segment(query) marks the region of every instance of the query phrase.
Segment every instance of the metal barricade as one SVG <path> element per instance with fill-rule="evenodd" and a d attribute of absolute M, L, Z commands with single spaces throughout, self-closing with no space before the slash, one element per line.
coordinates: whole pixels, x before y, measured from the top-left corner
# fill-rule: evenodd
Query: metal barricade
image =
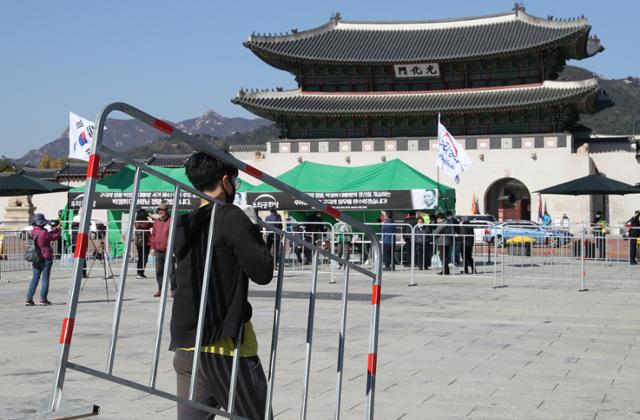
<path fill-rule="evenodd" d="M 89 160 L 82 215 L 74 253 L 74 266 L 66 314 L 62 324 L 58 362 L 48 408 L 50 412 L 59 412 L 67 368 L 183 404 L 226 418 L 241 419 L 234 412 L 234 405 L 238 370 L 239 348 L 235 350 L 226 411 L 196 402 L 194 398 L 195 385 L 198 375 L 207 298 L 213 256 L 214 222 L 218 201 L 143 164 L 103 145 L 103 135 L 107 116 L 114 111 L 120 111 L 198 149 L 255 178 L 308 203 L 311 207 L 349 225 L 368 236 L 373 262 L 372 270 L 365 269 L 291 233 L 259 220 L 260 226 L 281 236 L 278 273 L 268 379 L 267 403 L 265 409 L 265 420 L 270 418 L 275 379 L 284 268 L 285 239 L 312 251 L 313 259 L 307 326 L 307 340 L 301 418 L 306 418 L 308 399 L 318 265 L 321 258 L 338 262 L 346 266 L 342 318 L 339 335 L 338 370 L 335 419 L 340 417 L 341 380 L 344 358 L 344 337 L 346 325 L 349 274 L 352 269 L 372 279 L 371 318 L 366 374 L 366 419 L 373 419 L 374 413 L 379 320 L 379 309 L 381 297 L 381 269 L 380 246 L 376 237 L 368 226 L 252 167 L 226 153 L 214 148 L 202 139 L 185 134 L 167 123 L 124 103 L 113 103 L 104 108 L 98 115 L 94 140 Z M 201 301 L 200 305 L 189 395 L 185 398 L 157 389 L 156 384 L 161 341 L 167 297 L 168 270 L 169 262 L 165 266 L 156 329 L 152 366 L 148 385 L 140 383 L 113 374 L 121 316 L 127 278 L 127 267 L 130 255 L 140 180 L 142 172 L 157 177 L 175 186 L 172 215 L 176 213 L 180 191 L 187 191 L 214 204 L 211 214 Z M 136 170 L 123 256 L 105 372 L 69 361 L 69 354 L 76 316 L 83 266 L 86 260 L 89 243 L 89 229 L 101 153 L 111 154 L 134 166 Z M 177 217 L 173 217 L 169 232 L 167 255 L 172 258 Z M 242 328 L 238 334 L 242 338 Z"/>

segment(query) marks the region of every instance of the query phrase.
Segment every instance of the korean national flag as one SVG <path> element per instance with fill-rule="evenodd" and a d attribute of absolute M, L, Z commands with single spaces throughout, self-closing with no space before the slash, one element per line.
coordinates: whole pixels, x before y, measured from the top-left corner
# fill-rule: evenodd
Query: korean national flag
<path fill-rule="evenodd" d="M 71 112 L 70 111 L 69 140 L 69 153 L 68 157 L 88 161 L 93 139 L 93 134 L 95 127 L 94 123 Z"/>

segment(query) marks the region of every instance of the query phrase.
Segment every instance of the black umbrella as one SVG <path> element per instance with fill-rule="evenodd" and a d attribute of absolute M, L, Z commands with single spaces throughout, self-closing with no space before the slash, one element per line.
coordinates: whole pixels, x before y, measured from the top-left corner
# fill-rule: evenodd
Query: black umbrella
<path fill-rule="evenodd" d="M 576 179 L 540 190 L 535 192 L 542 194 L 567 195 L 620 195 L 640 193 L 640 189 L 628 184 L 609 178 L 603 175 L 595 174 Z"/>
<path fill-rule="evenodd" d="M 8 196 L 31 195 L 66 191 L 70 188 L 65 185 L 36 178 L 20 174 L 0 174 L 0 196 Z"/>

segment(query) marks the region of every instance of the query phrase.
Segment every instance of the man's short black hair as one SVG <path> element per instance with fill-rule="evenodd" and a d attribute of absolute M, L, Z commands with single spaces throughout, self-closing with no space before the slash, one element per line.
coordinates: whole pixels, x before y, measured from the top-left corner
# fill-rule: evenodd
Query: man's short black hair
<path fill-rule="evenodd" d="M 446 217 L 452 217 L 453 215 L 452 211 L 447 211 L 446 213 Z"/>
<path fill-rule="evenodd" d="M 221 181 L 225 174 L 230 177 L 237 177 L 238 173 L 237 169 L 221 161 L 214 157 L 208 155 L 203 152 L 196 152 L 188 159 L 185 165 L 186 174 L 189 180 L 197 190 L 202 191 L 215 188 L 216 184 Z"/>
<path fill-rule="evenodd" d="M 271 206 L 273 207 L 270 207 L 269 211 L 272 213 L 277 213 L 277 210 L 275 206 Z"/>

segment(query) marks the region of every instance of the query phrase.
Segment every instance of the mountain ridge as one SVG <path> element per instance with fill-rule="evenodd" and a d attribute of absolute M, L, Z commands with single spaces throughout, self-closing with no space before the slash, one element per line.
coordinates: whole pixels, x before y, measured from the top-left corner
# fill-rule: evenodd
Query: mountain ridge
<path fill-rule="evenodd" d="M 260 118 L 252 119 L 237 117 L 225 118 L 211 109 L 205 111 L 198 117 L 186 119 L 176 123 L 167 121 L 186 133 L 207 136 L 215 139 L 227 137 L 239 133 L 248 133 L 262 127 L 272 125 L 270 121 Z M 104 144 L 118 151 L 122 151 L 140 147 L 154 142 L 163 137 L 159 131 L 139 121 L 131 119 L 114 119 L 107 120 L 104 136 Z M 19 164 L 27 166 L 36 166 L 42 157 L 47 156 L 62 158 L 68 156 L 68 136 L 69 131 L 68 126 L 58 137 L 39 148 L 30 150 L 23 156 L 16 160 Z"/>

